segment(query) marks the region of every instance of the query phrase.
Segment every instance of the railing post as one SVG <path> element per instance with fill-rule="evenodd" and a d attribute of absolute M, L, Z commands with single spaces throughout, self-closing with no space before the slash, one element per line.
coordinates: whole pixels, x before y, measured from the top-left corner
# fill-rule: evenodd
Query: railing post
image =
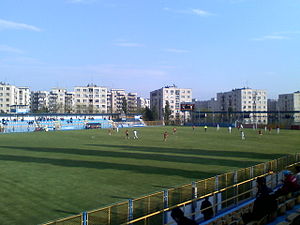
<path fill-rule="evenodd" d="M 234 200 L 236 206 L 237 203 L 237 197 L 236 197 L 238 194 L 238 187 L 237 185 L 234 189 L 235 196 Z M 238 175 L 236 170 L 234 173 L 234 184 L 237 184 L 238 179 Z"/>
<path fill-rule="evenodd" d="M 130 222 L 133 218 L 133 201 L 134 200 L 130 199 L 128 201 L 128 222 Z"/>
<path fill-rule="evenodd" d="M 218 212 L 218 198 L 219 194 L 218 193 L 214 195 L 215 200 L 214 198 L 215 208 L 215 214 L 219 213 Z M 215 176 L 215 191 L 218 191 L 219 189 L 219 176 L 217 176 L 219 175 Z"/>
<path fill-rule="evenodd" d="M 164 209 L 168 208 L 168 189 L 166 189 L 165 191 L 164 189 L 163 196 Z M 169 213 L 165 212 L 163 214 L 163 224 L 167 224 L 168 222 L 168 214 Z"/>
<path fill-rule="evenodd" d="M 192 182 L 192 200 L 194 200 L 192 203 L 192 215 L 193 213 L 192 218 L 194 221 L 196 216 L 195 214 L 197 206 L 197 201 L 194 199 L 197 199 L 197 194 L 198 196 L 197 191 L 197 187 L 196 182 Z"/>
<path fill-rule="evenodd" d="M 82 215 L 82 225 L 88 225 L 87 214 L 87 212 L 83 212 Z"/>

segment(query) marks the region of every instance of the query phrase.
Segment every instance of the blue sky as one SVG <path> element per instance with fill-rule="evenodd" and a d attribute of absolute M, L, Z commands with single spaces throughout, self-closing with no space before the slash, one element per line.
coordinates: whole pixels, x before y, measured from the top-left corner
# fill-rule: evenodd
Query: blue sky
<path fill-rule="evenodd" d="M 129 0 L 0 0 L 0 80 L 19 86 L 28 86 L 34 90 L 49 90 L 54 87 L 64 87 L 71 91 L 75 85 L 82 86 L 90 83 L 115 88 L 124 88 L 128 91 L 138 92 L 141 96 L 148 97 L 149 92 L 166 85 L 175 84 L 180 87 L 193 89 L 193 97 L 200 99 L 214 98 L 216 93 L 246 86 L 258 89 L 266 89 L 270 98 L 276 98 L 281 93 L 289 93 L 300 90 L 300 0 Z"/>

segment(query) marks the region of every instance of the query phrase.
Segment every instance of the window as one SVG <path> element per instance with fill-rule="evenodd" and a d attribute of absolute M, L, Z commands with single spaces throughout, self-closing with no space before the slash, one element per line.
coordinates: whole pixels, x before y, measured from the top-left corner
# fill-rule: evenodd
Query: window
<path fill-rule="evenodd" d="M 6 87 L 6 90 L 10 90 L 10 87 Z"/>

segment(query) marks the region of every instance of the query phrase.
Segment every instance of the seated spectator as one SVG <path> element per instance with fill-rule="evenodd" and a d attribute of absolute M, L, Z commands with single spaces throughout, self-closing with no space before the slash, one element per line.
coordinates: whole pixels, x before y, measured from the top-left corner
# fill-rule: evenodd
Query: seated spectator
<path fill-rule="evenodd" d="M 208 220 L 212 218 L 213 216 L 213 210 L 211 202 L 209 201 L 209 197 L 206 197 L 204 201 L 202 202 L 201 206 L 200 210 L 201 208 L 201 212 L 204 216 L 204 220 Z"/>
<path fill-rule="evenodd" d="M 283 184 L 283 186 L 275 192 L 275 193 L 277 197 L 284 195 L 286 195 L 292 192 L 296 192 L 296 191 L 300 190 L 300 185 L 298 185 L 296 177 L 293 175 L 291 171 L 287 170 L 286 169 L 283 173 L 284 177 Z"/>
<path fill-rule="evenodd" d="M 296 176 L 297 183 L 300 187 L 300 166 L 296 166 L 295 168 L 297 173 Z"/>
<path fill-rule="evenodd" d="M 171 217 L 176 221 L 177 225 L 196 225 L 198 224 L 194 221 L 184 216 L 184 214 L 180 208 L 174 208 L 171 213 Z"/>
<path fill-rule="evenodd" d="M 254 220 L 259 220 L 265 216 L 277 210 L 277 204 L 275 195 L 273 194 L 271 189 L 267 187 L 265 177 L 258 177 L 256 183 L 257 181 L 257 189 L 256 199 L 254 202 L 253 209 L 251 213 L 244 214 L 243 216 L 243 220 L 246 224 L 247 223 Z"/>

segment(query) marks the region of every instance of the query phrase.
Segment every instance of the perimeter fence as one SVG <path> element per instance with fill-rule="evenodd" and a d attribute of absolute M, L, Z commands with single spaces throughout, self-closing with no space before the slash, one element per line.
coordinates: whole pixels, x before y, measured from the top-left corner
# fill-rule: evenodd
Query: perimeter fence
<path fill-rule="evenodd" d="M 282 171 L 300 162 L 300 154 L 289 155 L 273 160 L 250 167 L 241 169 L 194 182 L 178 187 L 168 189 L 161 191 L 142 197 L 126 201 L 102 208 L 82 213 L 71 217 L 65 218 L 44 224 L 45 225 L 115 225 L 124 224 L 141 225 L 174 224 L 169 212 L 176 207 L 183 207 L 185 214 L 194 219 L 201 220 L 202 218 L 200 207 L 201 203 L 205 197 L 209 197 L 209 200 L 213 203 L 214 213 L 217 214 L 254 197 L 255 196 L 256 178 L 260 176 L 266 176 L 270 187 L 274 188 L 280 184 L 282 176 Z"/>

